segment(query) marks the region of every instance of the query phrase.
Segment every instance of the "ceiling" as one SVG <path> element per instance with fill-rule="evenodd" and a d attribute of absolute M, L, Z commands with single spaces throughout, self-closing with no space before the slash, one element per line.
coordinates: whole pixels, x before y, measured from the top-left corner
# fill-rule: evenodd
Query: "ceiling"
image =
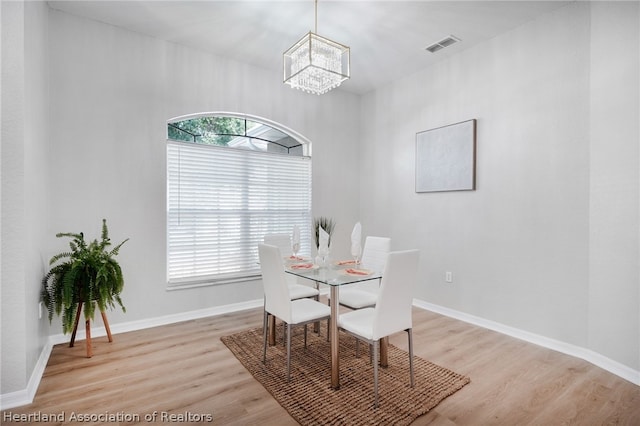
<path fill-rule="evenodd" d="M 349 46 L 351 50 L 351 77 L 338 89 L 360 94 L 366 93 L 395 79 L 409 75 L 455 53 L 487 40 L 570 3 L 566 1 L 377 1 L 354 0 L 347 1 L 319 0 L 317 34 Z M 282 71 L 282 53 L 308 32 L 314 29 L 314 0 L 267 1 L 201 1 L 141 1 L 51 0 L 47 3 L 55 9 L 127 29 L 136 32 L 272 70 Z M 453 35 L 462 41 L 435 53 L 426 52 L 425 47 L 449 35 Z"/>

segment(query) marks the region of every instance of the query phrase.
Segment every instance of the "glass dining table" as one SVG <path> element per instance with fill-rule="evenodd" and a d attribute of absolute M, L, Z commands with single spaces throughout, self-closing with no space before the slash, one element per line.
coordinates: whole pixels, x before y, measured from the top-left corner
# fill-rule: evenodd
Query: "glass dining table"
<path fill-rule="evenodd" d="M 342 286 L 370 280 L 380 280 L 383 272 L 371 271 L 367 274 L 349 273 L 348 269 L 354 265 L 345 265 L 339 266 L 335 264 L 331 264 L 323 267 L 315 267 L 312 269 L 292 269 L 290 266 L 285 269 L 287 273 L 315 282 L 317 288 L 321 283 L 330 287 L 331 311 L 331 315 L 329 323 L 329 330 L 331 354 L 331 387 L 337 390 L 340 386 L 339 369 L 339 338 L 337 321 L 339 313 L 339 288 Z M 388 366 L 387 345 L 388 340 L 386 338 L 381 340 L 380 345 L 380 365 L 384 367 Z"/>

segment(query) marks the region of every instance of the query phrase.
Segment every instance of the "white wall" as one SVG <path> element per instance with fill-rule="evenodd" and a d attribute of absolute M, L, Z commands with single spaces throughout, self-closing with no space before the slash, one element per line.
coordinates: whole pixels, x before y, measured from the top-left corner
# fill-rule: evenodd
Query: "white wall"
<path fill-rule="evenodd" d="M 24 229 L 23 218 L 24 206 L 22 197 L 24 176 L 23 163 L 24 154 L 22 142 L 24 138 L 24 12 L 22 3 L 8 3 L 0 3 L 2 24 L 0 29 L 2 36 L 2 125 L 1 132 L 2 142 L 0 154 L 1 187 L 1 246 L 0 281 L 2 285 L 2 346 L 1 350 L 2 362 L 2 391 L 25 387 L 27 374 L 25 341 L 24 337 L 25 325 L 22 321 L 25 304 L 23 281 L 24 277 L 24 269 L 23 244 L 20 236 Z M 10 323 L 15 324 L 10 330 L 6 325 Z"/>
<path fill-rule="evenodd" d="M 49 168 L 49 78 L 48 35 L 48 6 L 42 2 L 25 2 L 25 104 L 24 151 L 24 191 L 25 249 L 24 253 L 25 271 L 24 295 L 25 299 L 24 318 L 25 328 L 27 373 L 31 371 L 38 360 L 41 351 L 50 331 L 48 322 L 41 320 L 39 307 L 40 297 L 40 285 L 48 259 L 42 258 L 42 246 L 50 236 L 46 234 L 50 208 L 48 172 Z M 46 317 L 46 309 L 42 310 L 42 318 Z"/>
<path fill-rule="evenodd" d="M 576 3 L 522 26 L 364 97 L 361 119 L 373 125 L 363 128 L 363 161 L 373 167 L 362 168 L 361 207 L 364 228 L 391 236 L 393 249 L 416 247 L 421 249 L 421 281 L 415 297 L 451 309 L 598 352 L 637 371 L 640 367 L 639 342 L 640 299 L 638 292 L 639 199 L 638 108 L 639 15 L 637 3 Z M 468 192 L 414 193 L 414 156 L 416 132 L 473 118 L 477 118 L 477 190 Z M 444 283 L 445 271 L 453 271 L 454 283 Z M 622 42 L 609 52 L 613 40 Z"/>
<path fill-rule="evenodd" d="M 38 304 L 40 297 L 40 282 L 44 269 L 40 253 L 44 238 L 48 213 L 47 162 L 48 140 L 48 62 L 46 42 L 48 7 L 43 2 L 2 2 L 2 164 L 1 168 L 2 190 L 2 267 L 0 277 L 2 296 L 2 393 L 25 388 L 49 333 L 49 327 L 39 320 Z"/>
<path fill-rule="evenodd" d="M 590 93 L 590 173 L 590 267 L 588 343 L 592 350 L 637 369 L 640 365 L 640 250 L 639 246 L 640 224 L 640 199 L 639 192 L 640 170 L 640 63 L 638 57 L 640 49 L 640 21 L 639 2 L 618 4 L 614 7 L 606 3 L 597 3 L 592 6 L 591 22 L 592 34 Z"/>

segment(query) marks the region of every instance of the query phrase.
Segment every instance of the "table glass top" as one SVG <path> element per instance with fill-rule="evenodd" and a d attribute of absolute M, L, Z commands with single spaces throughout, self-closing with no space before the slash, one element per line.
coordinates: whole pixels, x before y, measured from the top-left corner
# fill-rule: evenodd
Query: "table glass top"
<path fill-rule="evenodd" d="M 320 283 L 332 286 L 337 286 L 371 280 L 379 279 L 383 276 L 381 272 L 366 270 L 366 268 L 348 268 L 333 265 L 322 267 L 315 267 L 312 269 L 291 269 L 291 267 L 285 267 L 287 273 L 304 278 L 319 282 Z M 369 272 L 365 275 L 362 273 Z"/>

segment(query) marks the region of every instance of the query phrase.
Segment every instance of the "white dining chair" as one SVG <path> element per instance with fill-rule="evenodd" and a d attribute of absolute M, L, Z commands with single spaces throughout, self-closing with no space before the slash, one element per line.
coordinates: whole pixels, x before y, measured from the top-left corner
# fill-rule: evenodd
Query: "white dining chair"
<path fill-rule="evenodd" d="M 319 295 L 319 290 L 307 285 L 299 284 L 295 276 L 287 274 L 286 277 L 289 287 L 290 295 L 292 300 L 303 298 L 314 298 L 318 301 Z M 264 244 L 277 246 L 280 252 L 280 260 L 284 268 L 284 258 L 291 254 L 291 237 L 287 234 L 279 234 L 273 233 L 271 234 L 266 234 L 263 238 Z"/>
<path fill-rule="evenodd" d="M 272 245 L 277 246 L 280 250 L 283 257 L 288 256 L 292 254 L 292 250 L 291 235 L 284 233 L 272 233 L 264 235 L 263 240 L 264 244 Z"/>
<path fill-rule="evenodd" d="M 259 254 L 265 297 L 263 324 L 263 363 L 266 363 L 266 358 L 268 323 L 269 314 L 282 320 L 286 325 L 287 369 L 287 380 L 290 381 L 291 340 L 291 327 L 295 325 L 304 325 L 304 343 L 306 349 L 307 337 L 307 324 L 313 322 L 330 318 L 330 307 L 317 301 L 307 298 L 292 300 L 282 264 L 280 249 L 274 245 L 259 244 Z"/>
<path fill-rule="evenodd" d="M 315 288 L 299 283 L 296 276 L 289 274 L 285 274 L 290 293 L 291 300 L 295 300 L 305 298 L 312 298 L 318 301 L 320 293 L 319 288 Z M 273 233 L 264 235 L 263 240 L 264 244 L 271 245 L 278 247 L 280 254 L 280 259 L 284 267 L 285 262 L 284 259 L 290 253 L 292 253 L 291 244 L 291 238 L 289 234 L 279 233 Z M 283 327 L 283 333 L 286 333 L 286 328 Z M 283 337 L 283 345 L 285 341 Z"/>
<path fill-rule="evenodd" d="M 379 281 L 369 281 L 346 286 L 340 290 L 340 294 L 339 301 L 340 305 L 345 306 L 351 309 L 358 309 L 375 306 L 378 297 L 379 285 Z M 361 267 L 375 271 L 380 272 L 384 271 L 387 256 L 390 251 L 391 239 L 386 237 L 368 236 L 365 240 L 361 261 Z"/>
<path fill-rule="evenodd" d="M 378 408 L 378 362 L 379 340 L 401 331 L 406 331 L 408 335 L 410 375 L 410 386 L 414 387 L 413 360 L 412 324 L 412 308 L 413 292 L 417 279 L 419 250 L 389 252 L 380 288 L 378 299 L 375 307 L 355 310 L 343 314 L 338 317 L 338 328 L 373 346 L 374 386 L 374 395 L 375 407 Z"/>

